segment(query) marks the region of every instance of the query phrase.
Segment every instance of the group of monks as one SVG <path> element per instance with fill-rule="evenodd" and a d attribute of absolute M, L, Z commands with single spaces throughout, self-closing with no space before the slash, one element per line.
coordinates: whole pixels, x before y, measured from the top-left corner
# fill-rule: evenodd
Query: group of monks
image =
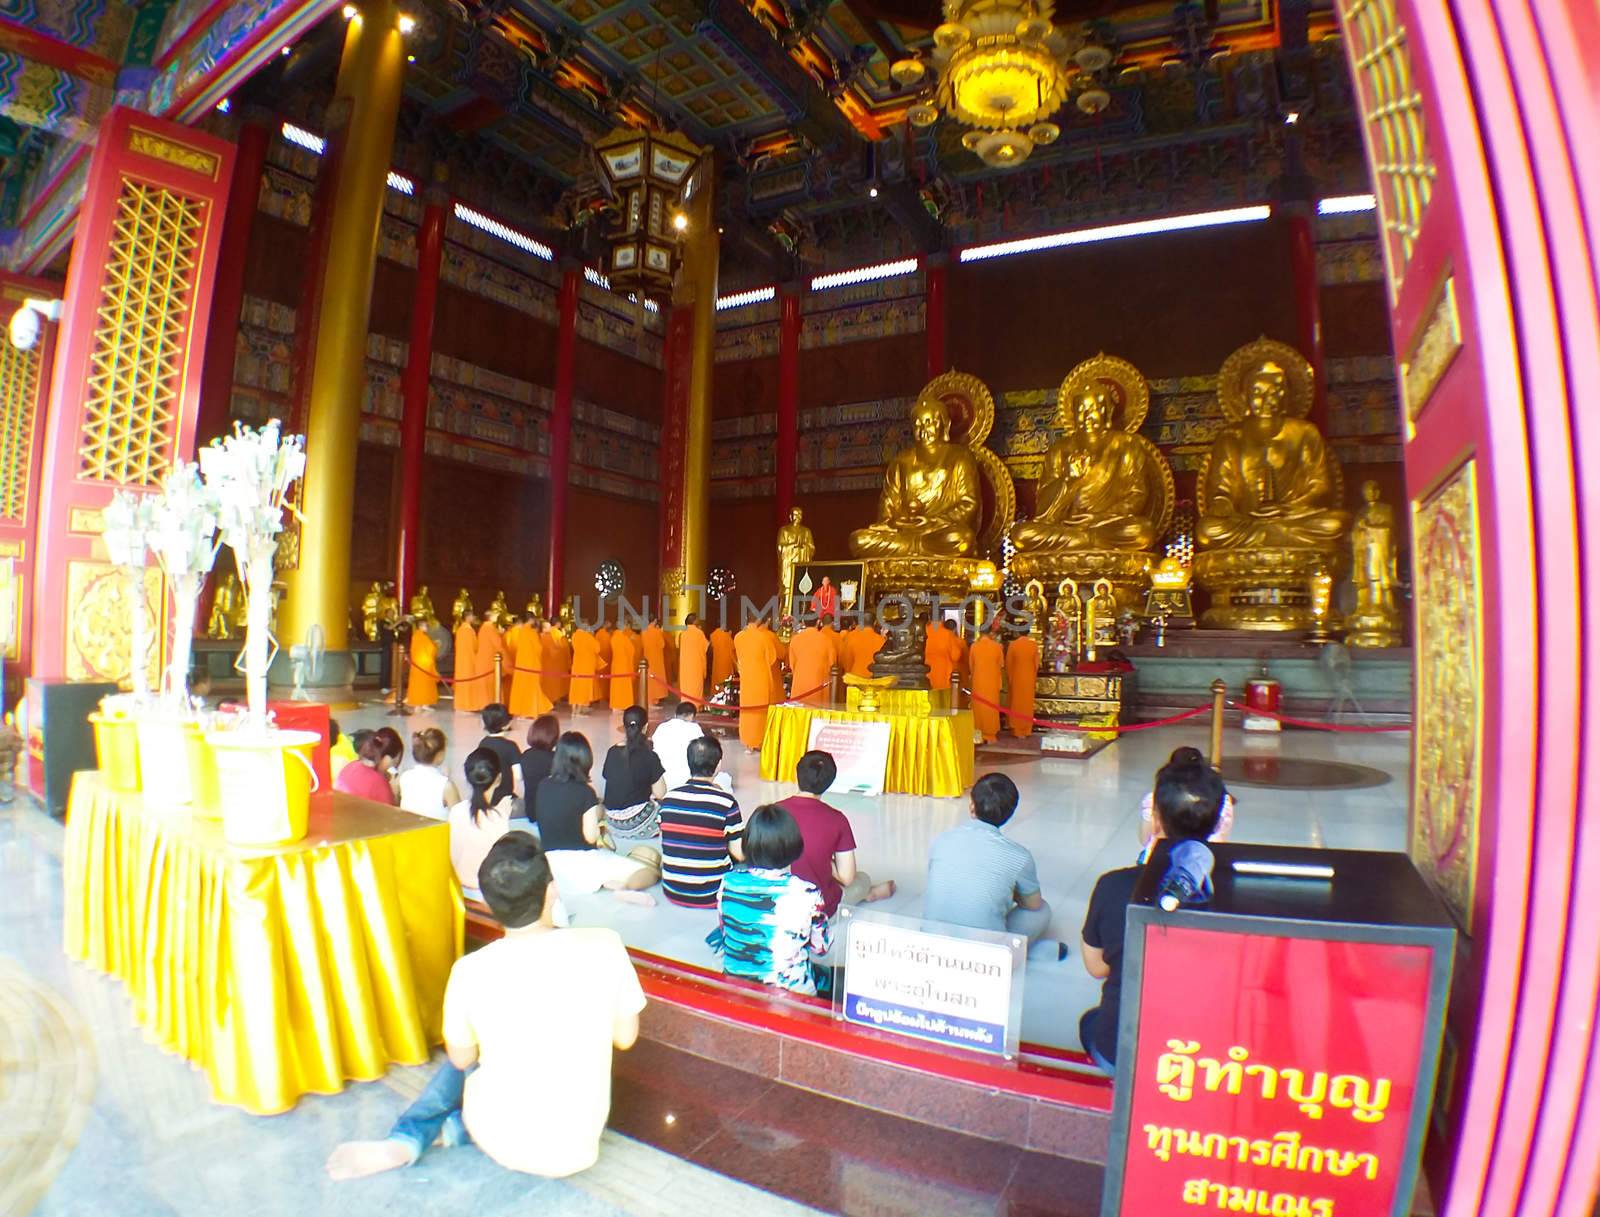
<path fill-rule="evenodd" d="M 648 701 L 674 697 L 699 702 L 737 671 L 739 678 L 741 740 L 753 750 L 761 745 L 769 706 L 786 700 L 828 706 L 832 668 L 866 677 L 886 638 L 873 624 L 836 629 L 830 618 L 797 631 L 785 645 L 767 619 L 754 620 L 734 635 L 720 626 L 707 634 L 692 614 L 682 631 L 668 632 L 654 618 L 639 632 L 620 622 L 567 632 L 530 614 L 503 632 L 491 621 L 469 614 L 455 631 L 455 710 L 475 713 L 500 697 L 514 716 L 536 717 L 563 701 L 580 710 L 599 702 L 619 711 L 637 703 L 636 672 L 641 659 L 648 669 Z M 956 672 L 971 691 L 975 725 L 986 741 L 993 741 L 1001 730 L 1002 679 L 1009 690 L 1010 733 L 1021 738 L 1031 733 L 1038 646 L 1025 633 L 1003 644 L 996 629 L 981 634 L 969 645 L 954 626 L 928 623 L 924 651 L 932 689 L 947 688 Z M 415 707 L 438 703 L 437 646 L 424 630 L 415 631 L 411 644 L 407 699 Z M 793 677 L 786 695 L 782 670 L 786 662 Z M 495 681 L 497 654 L 500 658 L 500 691 Z"/>

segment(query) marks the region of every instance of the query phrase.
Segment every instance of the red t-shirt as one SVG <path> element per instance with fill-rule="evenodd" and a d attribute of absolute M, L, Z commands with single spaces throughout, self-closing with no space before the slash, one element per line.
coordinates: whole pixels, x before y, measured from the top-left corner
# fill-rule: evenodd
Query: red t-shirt
<path fill-rule="evenodd" d="M 387 779 L 375 769 L 358 760 L 345 764 L 334 784 L 335 789 L 344 793 L 391 805 L 395 804 L 394 795 Z"/>
<path fill-rule="evenodd" d="M 832 859 L 835 854 L 855 851 L 856 844 L 848 819 L 844 814 L 811 795 L 797 794 L 782 801 L 780 805 L 794 817 L 801 832 L 804 848 L 800 858 L 791 865 L 792 874 L 813 883 L 821 892 L 824 915 L 834 916 L 842 896 L 842 888 L 832 875 Z"/>

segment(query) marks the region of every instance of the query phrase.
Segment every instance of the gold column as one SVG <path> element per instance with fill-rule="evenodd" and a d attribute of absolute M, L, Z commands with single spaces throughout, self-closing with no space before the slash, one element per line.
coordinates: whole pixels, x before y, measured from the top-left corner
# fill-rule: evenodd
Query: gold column
<path fill-rule="evenodd" d="M 365 0 L 349 22 L 330 116 L 347 113 L 342 140 L 331 132 L 339 163 L 324 167 L 338 172 L 329 224 L 328 248 L 322 281 L 306 422 L 306 462 L 298 568 L 286 573 L 288 587 L 280 636 L 285 647 L 303 642 L 312 625 L 321 624 L 328 650 L 343 651 L 349 640 L 349 580 L 355 470 L 364 382 L 370 304 L 380 222 L 395 132 L 405 54 L 396 0 Z"/>
<path fill-rule="evenodd" d="M 719 239 L 714 210 L 714 158 L 708 152 L 698 173 L 700 181 L 685 210 L 690 224 L 684 240 L 683 261 L 674 295 L 674 307 L 692 310 L 692 334 L 688 352 L 691 362 L 685 436 L 682 551 L 685 588 L 668 599 L 671 619 L 680 623 L 687 612 L 701 612 L 700 595 L 687 589 L 704 586 L 709 572 L 710 463 L 716 298 L 718 293 Z"/>

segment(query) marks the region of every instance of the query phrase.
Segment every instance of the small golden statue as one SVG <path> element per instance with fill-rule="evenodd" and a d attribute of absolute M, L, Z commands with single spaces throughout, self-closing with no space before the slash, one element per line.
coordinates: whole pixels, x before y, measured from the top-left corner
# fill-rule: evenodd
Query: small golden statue
<path fill-rule="evenodd" d="M 1219 374 L 1219 400 L 1231 424 L 1218 436 L 1198 475 L 1197 494 L 1201 516 L 1197 525 L 1195 575 L 1213 598 L 1202 624 L 1224 628 L 1291 630 L 1311 628 L 1309 589 L 1312 575 L 1330 568 L 1350 517 L 1342 508 L 1342 474 L 1316 427 L 1302 417 L 1310 409 L 1314 375 L 1308 361 L 1287 345 L 1262 338 L 1233 353 Z"/>
<path fill-rule="evenodd" d="M 1113 648 L 1117 645 L 1117 609 L 1110 580 L 1102 578 L 1094 586 L 1094 593 L 1087 601 L 1084 620 L 1085 658 L 1091 662 L 1096 662 L 1100 649 Z"/>
<path fill-rule="evenodd" d="M 452 608 L 452 630 L 458 629 L 464 620 L 474 612 L 473 601 L 467 589 L 463 586 L 459 591 Z"/>
<path fill-rule="evenodd" d="M 534 592 L 530 597 L 525 608 L 525 614 L 544 620 L 544 608 L 542 596 L 539 592 Z"/>
<path fill-rule="evenodd" d="M 508 605 L 505 592 L 498 589 L 486 613 L 488 620 L 492 621 L 502 632 L 509 628 L 515 622 Z"/>
<path fill-rule="evenodd" d="M 796 568 L 812 560 L 815 550 L 813 533 L 803 522 L 802 508 L 793 507 L 789 514 L 789 523 L 780 528 L 777 535 L 777 545 L 779 565 L 781 615 L 788 616 L 793 610 Z"/>
<path fill-rule="evenodd" d="M 969 446 L 950 443 L 950 419 L 943 402 L 925 391 L 912 412 L 912 426 L 915 443 L 895 456 L 886 470 L 877 522 L 850 535 L 851 552 L 858 557 L 962 557 L 972 552 L 977 542 L 981 508 L 980 467 Z"/>
<path fill-rule="evenodd" d="M 379 623 L 383 598 L 383 588 L 380 582 L 374 581 L 362 600 L 362 625 L 363 633 L 368 642 L 377 642 L 379 635 Z"/>
<path fill-rule="evenodd" d="M 1027 608 L 1031 623 L 1029 633 L 1032 640 L 1040 648 L 1042 655 L 1047 626 L 1050 622 L 1050 616 L 1042 582 L 1036 578 L 1025 584 L 1025 593 Z"/>
<path fill-rule="evenodd" d="M 409 605 L 409 612 L 411 616 L 427 626 L 437 627 L 439 623 L 427 585 L 421 585 L 411 598 Z"/>
<path fill-rule="evenodd" d="M 556 625 L 556 629 L 569 639 L 571 638 L 576 629 L 574 610 L 571 601 L 563 601 L 559 608 Z"/>
<path fill-rule="evenodd" d="M 1363 507 L 1355 518 L 1351 536 L 1353 557 L 1352 578 L 1356 594 L 1356 606 L 1345 622 L 1347 645 L 1359 647 L 1391 647 L 1400 645 L 1402 620 L 1396 593 L 1398 579 L 1393 508 L 1381 500 L 1379 484 L 1369 479 L 1362 486 Z"/>
<path fill-rule="evenodd" d="M 1059 582 L 1052 622 L 1053 645 L 1049 648 L 1052 669 L 1063 674 L 1076 665 L 1084 640 L 1084 607 L 1076 582 L 1068 577 Z"/>
<path fill-rule="evenodd" d="M 206 633 L 207 637 L 214 640 L 229 640 L 240 636 L 238 627 L 244 616 L 244 598 L 241 584 L 236 573 L 230 570 L 226 572 L 216 586 Z"/>

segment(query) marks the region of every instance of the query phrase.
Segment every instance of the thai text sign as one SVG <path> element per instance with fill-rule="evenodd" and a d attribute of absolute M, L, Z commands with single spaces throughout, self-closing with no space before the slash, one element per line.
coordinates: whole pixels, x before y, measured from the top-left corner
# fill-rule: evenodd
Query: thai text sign
<path fill-rule="evenodd" d="M 1425 946 L 1208 931 L 1183 925 L 1129 925 L 1143 936 L 1143 964 L 1131 1071 L 1126 1022 L 1119 1048 L 1119 1087 L 1132 1083 L 1118 1213 L 1132 1217 L 1163 1217 L 1209 1210 L 1283 1217 L 1378 1217 L 1393 1212 L 1401 1182 L 1413 1178 L 1416 1151 L 1410 1133 L 1428 1027 L 1431 950 Z"/>
<path fill-rule="evenodd" d="M 809 736 L 809 749 L 830 752 L 837 767 L 837 774 L 827 793 L 875 795 L 882 793 L 887 767 L 891 728 L 887 722 L 837 721 L 819 717 L 811 720 Z"/>
<path fill-rule="evenodd" d="M 1001 1056 L 1014 1055 L 1018 1035 L 1026 941 L 1019 937 L 842 908 L 841 920 L 846 932 L 844 976 L 836 991 L 836 1013 L 846 1021 L 920 1039 Z"/>

